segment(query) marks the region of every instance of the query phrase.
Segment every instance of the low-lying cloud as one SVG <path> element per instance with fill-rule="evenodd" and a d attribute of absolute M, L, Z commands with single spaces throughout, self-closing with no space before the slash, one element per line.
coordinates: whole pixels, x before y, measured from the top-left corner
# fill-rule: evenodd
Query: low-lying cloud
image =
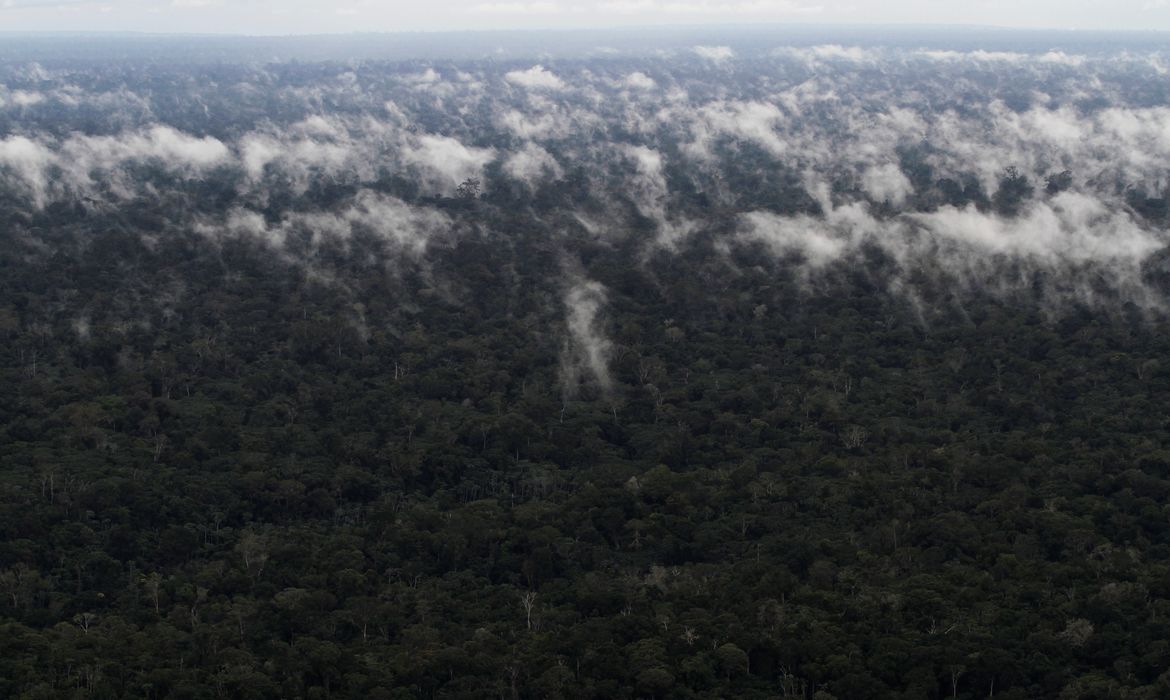
<path fill-rule="evenodd" d="M 567 334 L 562 351 L 561 364 L 562 372 L 561 379 L 566 398 L 574 397 L 583 383 L 592 382 L 604 395 L 612 392 L 613 384 L 608 365 L 613 346 L 605 331 L 601 314 L 607 300 L 607 292 L 604 286 L 595 281 L 586 279 L 575 279 L 564 296 L 565 320 Z"/>
<path fill-rule="evenodd" d="M 220 85 L 192 82 L 175 102 L 192 108 L 165 112 L 159 95 L 119 88 L 79 71 L 52 72 L 27 66 L 0 71 L 0 115 L 9 119 L 0 138 L 0 185 L 7 203 L 38 212 L 57 202 L 101 206 L 188 192 L 192 208 L 206 205 L 199 185 L 214 182 L 229 211 L 198 211 L 198 230 L 245 233 L 288 253 L 293 243 L 339 241 L 369 233 L 392 249 L 422 256 L 464 216 L 492 221 L 497 192 L 541 197 L 567 230 L 614 244 L 637 238 L 643 258 L 683 251 L 694 242 L 716 239 L 715 250 L 751 246 L 788 262 L 809 280 L 839 265 L 858 264 L 866 250 L 879 249 L 898 266 L 902 288 L 910 284 L 908 271 L 925 267 L 967 286 L 997 274 L 1008 287 L 1001 270 L 1043 270 L 1064 280 L 1066 288 L 1112 286 L 1151 307 L 1161 302 L 1143 286 L 1141 267 L 1166 246 L 1164 203 L 1170 184 L 1170 111 L 1149 88 L 1167 69 L 1162 54 L 935 50 L 826 44 L 797 47 L 698 46 L 652 57 L 633 57 L 619 51 L 581 60 L 417 62 L 399 66 L 349 64 L 291 81 L 277 68 L 253 68 Z M 605 290 L 585 282 L 569 286 L 566 328 L 593 327 Z M 573 367 L 603 385 L 596 361 L 605 344 L 573 339 Z M 481 182 L 480 209 L 442 212 L 466 180 Z M 224 126 L 215 106 L 237 105 L 244 116 Z M 571 249 L 572 234 L 555 239 Z"/>

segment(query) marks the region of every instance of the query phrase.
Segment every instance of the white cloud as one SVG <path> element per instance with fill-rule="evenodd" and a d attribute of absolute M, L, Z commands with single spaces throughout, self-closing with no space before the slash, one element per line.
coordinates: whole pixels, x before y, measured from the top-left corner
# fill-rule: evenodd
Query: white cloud
<path fill-rule="evenodd" d="M 1042 62 L 1066 65 L 1072 67 L 1077 67 L 1083 65 L 1086 60 L 1086 56 L 1065 53 L 1061 51 L 1054 50 L 1041 55 L 1038 60 Z"/>
<path fill-rule="evenodd" d="M 625 87 L 641 90 L 650 90 L 656 87 L 656 82 L 644 73 L 636 71 L 627 75 L 623 78 L 622 83 Z"/>
<path fill-rule="evenodd" d="M 822 61 L 837 61 L 859 63 L 873 61 L 878 57 L 877 51 L 855 46 L 847 47 L 835 44 L 829 44 L 809 47 L 787 47 L 779 49 L 776 53 L 783 55 L 792 55 L 809 62 Z"/>
<path fill-rule="evenodd" d="M 13 104 L 22 107 L 30 106 L 41 103 L 45 100 L 45 96 L 40 92 L 20 90 L 16 90 L 11 93 L 9 97 Z"/>
<path fill-rule="evenodd" d="M 604 286 L 593 280 L 577 279 L 565 294 L 566 327 L 568 332 L 562 355 L 562 383 L 567 399 L 574 395 L 583 376 L 591 377 L 605 394 L 612 390 L 612 381 L 607 364 L 612 351 L 612 343 L 605 332 L 601 316 L 601 312 L 607 300 L 607 293 Z"/>
<path fill-rule="evenodd" d="M 154 123 L 149 99 L 124 91 L 86 93 L 73 78 L 45 70 L 35 82 L 25 75 L 5 79 L 55 105 L 85 106 L 109 116 L 109 131 L 53 137 L 32 131 L 0 140 L 0 174 L 11 191 L 35 204 L 68 199 L 154 196 L 158 170 L 195 179 L 224 164 L 251 210 L 271 205 L 284 187 L 296 195 L 323 181 L 370 189 L 385 174 L 417 183 L 426 194 L 449 194 L 467 177 L 486 177 L 497 157 L 503 176 L 532 185 L 562 178 L 570 163 L 590 183 L 592 200 L 578 212 L 600 236 L 653 229 L 651 245 L 678 249 L 702 223 L 670 188 L 687 184 L 732 217 L 803 188 L 825 214 L 786 217 L 766 210 L 742 213 L 735 240 L 759 240 L 778 255 L 801 254 L 809 271 L 855 255 L 863 243 L 880 246 L 905 268 L 944 270 L 970 280 L 997 275 L 1007 258 L 1027 269 L 1065 270 L 1100 264 L 1104 280 L 1137 287 L 1135 268 L 1167 237 L 1127 209 L 1118 182 L 1157 196 L 1169 187 L 1165 163 L 1170 159 L 1170 108 L 1135 105 L 1116 81 L 1122 69 L 1147 78 L 1162 63 L 1161 55 L 1134 52 L 1112 57 L 994 52 L 921 52 L 829 45 L 772 51 L 760 61 L 779 68 L 732 80 L 671 56 L 640 63 L 630 54 L 614 65 L 558 75 L 540 64 L 510 71 L 482 62 L 473 76 L 447 63 L 377 77 L 344 68 L 313 84 L 283 87 L 269 96 L 261 79 L 228 88 L 242 99 L 272 98 L 301 121 L 258 124 L 227 142 Z M 985 211 L 944 206 L 928 213 L 875 217 L 873 201 L 901 207 L 915 194 L 909 175 L 928 183 L 920 201 L 941 195 L 938 179 L 975 177 L 984 195 L 992 197 L 1007 166 L 1016 166 L 1037 189 L 1016 218 L 992 216 Z M 275 237 L 310 227 L 323 239 L 347 240 L 382 215 L 402 221 L 407 211 L 367 195 L 341 204 L 336 211 L 287 216 L 277 225 L 241 210 L 228 228 Z M 1053 197 L 1044 191 L 1044 177 L 1066 169 L 1074 174 L 1071 190 Z M 1035 85 L 1023 106 L 1000 99 L 999 88 L 978 89 L 986 85 Z M 737 54 L 727 47 L 704 47 L 713 60 L 727 60 Z M 903 161 L 908 152 L 932 170 L 928 177 Z M 0 95 L 11 108 L 20 92 L 0 85 Z M 810 71 L 790 70 L 792 57 L 809 62 Z M 530 90 L 492 90 L 501 80 Z M 192 105 L 204 98 L 203 87 L 190 87 Z M 909 57 L 914 81 L 899 79 Z M 1112 102 L 1106 109 L 1085 98 L 1099 96 Z M 642 228 L 627 225 L 632 205 Z M 858 189 L 827 187 L 829 182 L 854 183 Z M 398 245 L 414 250 L 413 233 Z M 395 241 L 393 228 L 376 232 Z"/>
<path fill-rule="evenodd" d="M 158 157 L 170 162 L 186 163 L 198 168 L 206 168 L 221 164 L 229 158 L 230 153 L 227 147 L 217 139 L 209 136 L 200 138 L 193 137 L 166 126 L 156 126 L 149 130 L 144 141 L 140 145 L 132 142 L 131 148 L 140 147 L 142 152 L 134 154 L 150 157 Z"/>
<path fill-rule="evenodd" d="M 534 185 L 543 180 L 559 180 L 563 175 L 563 171 L 560 165 L 550 153 L 538 145 L 530 142 L 521 150 L 509 156 L 503 165 L 504 171 L 513 178 Z"/>
<path fill-rule="evenodd" d="M 727 61 L 735 56 L 735 52 L 728 46 L 695 46 L 692 49 L 697 55 L 705 59 L 717 62 Z"/>
<path fill-rule="evenodd" d="M 194 228 L 200 233 L 216 240 L 226 234 L 255 238 L 286 255 L 289 236 L 296 231 L 308 232 L 314 248 L 327 239 L 344 243 L 358 232 L 373 234 L 393 249 L 421 256 L 431 241 L 452 232 L 453 223 L 445 214 L 426 207 L 415 207 L 389 195 L 363 190 L 336 211 L 322 212 L 292 213 L 272 226 L 257 212 L 242 208 L 233 209 L 220 221 L 202 221 Z M 304 264 L 310 261 L 288 257 L 289 262 Z"/>
<path fill-rule="evenodd" d="M 913 191 L 912 184 L 895 163 L 869 167 L 862 175 L 861 182 L 863 190 L 876 202 L 883 202 L 887 201 L 896 206 L 900 206 Z"/>
<path fill-rule="evenodd" d="M 250 133 L 242 137 L 238 145 L 241 163 L 249 177 L 254 181 L 261 179 L 270 164 L 278 168 L 285 174 L 292 177 L 299 192 L 304 190 L 313 174 L 339 174 L 345 172 L 361 172 L 357 163 L 359 148 L 345 139 L 336 141 L 305 136 L 281 138 L 267 133 Z"/>
<path fill-rule="evenodd" d="M 672 213 L 669 208 L 670 193 L 666 181 L 664 171 L 665 159 L 659 151 L 643 146 L 627 145 L 619 146 L 619 151 L 635 165 L 635 173 L 625 185 L 622 191 L 632 199 L 642 215 L 655 222 L 658 234 L 657 243 L 671 249 L 694 230 L 694 223 Z"/>
<path fill-rule="evenodd" d="M 756 211 L 741 216 L 741 237 L 760 241 L 779 255 L 801 253 L 808 264 L 814 267 L 821 267 L 838 259 L 846 251 L 847 243 L 835 236 L 823 220 L 808 216 L 782 217 L 772 213 Z"/>
<path fill-rule="evenodd" d="M 966 52 L 947 50 L 918 50 L 916 54 L 930 59 L 944 61 L 958 61 L 971 60 L 985 62 L 1000 62 L 1015 63 L 1025 61 L 1029 59 L 1028 53 L 978 50 Z"/>
<path fill-rule="evenodd" d="M 757 101 L 718 101 L 709 103 L 693 110 L 688 109 L 684 115 L 689 121 L 689 127 L 694 140 L 685 148 L 692 156 L 703 159 L 711 158 L 711 143 L 717 136 L 728 136 L 756 143 L 776 156 L 781 156 L 788 151 L 787 145 L 777 133 L 778 126 L 784 119 L 784 115 L 776 105 Z M 665 111 L 659 115 L 662 120 L 673 120 L 681 116 L 675 111 Z"/>
<path fill-rule="evenodd" d="M 505 80 L 527 88 L 538 88 L 554 90 L 560 90 L 566 87 L 564 81 L 541 65 L 536 65 L 526 70 L 514 70 L 505 74 Z"/>
<path fill-rule="evenodd" d="M 441 80 L 441 75 L 430 66 L 420 73 L 405 74 L 399 78 L 402 82 L 415 85 L 426 85 L 433 84 Z"/>
<path fill-rule="evenodd" d="M 18 178 L 32 195 L 36 206 L 44 205 L 48 183 L 48 169 L 55 159 L 53 153 L 43 145 L 22 136 L 12 136 L 0 141 L 0 173 L 7 169 Z"/>
<path fill-rule="evenodd" d="M 452 189 L 466 178 L 481 177 L 483 166 L 495 158 L 495 150 L 488 148 L 478 148 L 468 147 L 455 138 L 433 135 L 424 135 L 408 144 L 403 154 L 404 161 L 421 167 L 425 175 L 433 186 L 441 190 Z"/>
<path fill-rule="evenodd" d="M 1052 198 L 1051 202 L 1034 203 L 1020 218 L 1003 218 L 979 212 L 972 207 L 964 209 L 945 207 L 934 213 L 912 215 L 912 219 L 922 224 L 934 237 L 953 241 L 985 254 L 1018 256 L 1049 264 L 1126 261 L 1136 264 L 1164 244 L 1145 231 L 1125 212 L 1106 205 L 1097 198 L 1073 192 L 1064 192 Z"/>

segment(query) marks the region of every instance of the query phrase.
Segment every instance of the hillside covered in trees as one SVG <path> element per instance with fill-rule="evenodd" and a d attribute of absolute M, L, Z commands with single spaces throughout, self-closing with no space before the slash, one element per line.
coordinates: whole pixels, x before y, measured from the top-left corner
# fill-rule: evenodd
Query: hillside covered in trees
<path fill-rule="evenodd" d="M 1170 52 L 1087 39 L 990 35 L 991 49 L 920 42 L 776 43 L 755 34 L 749 43 L 584 48 L 571 55 L 495 50 L 454 58 L 217 57 L 118 43 L 82 50 L 49 40 L 0 55 L 0 697 L 31 698 L 1128 698 L 1170 698 L 1170 236 Z"/>

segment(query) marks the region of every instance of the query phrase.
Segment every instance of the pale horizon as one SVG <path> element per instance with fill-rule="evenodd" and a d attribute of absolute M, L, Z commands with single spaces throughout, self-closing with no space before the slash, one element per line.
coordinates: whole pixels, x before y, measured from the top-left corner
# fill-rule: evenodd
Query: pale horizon
<path fill-rule="evenodd" d="M 778 24 L 792 27 L 869 26 L 967 27 L 1033 30 L 1132 31 L 1170 31 L 1170 0 L 1130 0 L 1119 2 L 1040 0 L 1010 3 L 996 0 L 970 3 L 899 0 L 887 2 L 767 0 L 721 1 L 600 0 L 580 1 L 492 2 L 469 0 L 439 0 L 424 4 L 360 0 L 336 4 L 299 0 L 292 2 L 254 0 L 232 3 L 221 0 L 173 0 L 167 3 L 142 0 L 68 1 L 0 0 L 0 25 L 5 33 L 82 32 L 124 32 L 158 34 L 208 34 L 234 36 L 295 36 L 327 34 L 589 29 L 596 30 L 653 27 L 710 27 L 734 25 Z"/>

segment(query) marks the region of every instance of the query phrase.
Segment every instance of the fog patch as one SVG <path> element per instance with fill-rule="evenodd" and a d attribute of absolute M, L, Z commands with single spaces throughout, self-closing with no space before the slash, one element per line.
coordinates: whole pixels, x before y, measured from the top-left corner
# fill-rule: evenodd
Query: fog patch
<path fill-rule="evenodd" d="M 622 148 L 622 153 L 634 164 L 635 170 L 634 175 L 630 178 L 626 191 L 642 215 L 655 222 L 658 235 L 657 242 L 671 250 L 695 228 L 693 223 L 673 215 L 669 210 L 670 195 L 663 171 L 664 159 L 661 153 L 648 147 L 627 145 Z"/>
<path fill-rule="evenodd" d="M 895 164 L 886 164 L 869 168 L 862 174 L 861 181 L 862 189 L 876 202 L 888 202 L 896 206 L 901 206 L 914 190 L 910 181 Z"/>
<path fill-rule="evenodd" d="M 770 212 L 757 211 L 744 214 L 740 220 L 740 240 L 754 240 L 763 244 L 777 256 L 797 254 L 811 267 L 820 268 L 839 259 L 847 250 L 848 242 L 836 236 L 824 220 L 809 216 L 783 217 Z"/>
<path fill-rule="evenodd" d="M 622 80 L 622 85 L 628 88 L 639 90 L 652 90 L 658 85 L 654 80 L 641 71 L 635 71 L 625 76 Z"/>
<path fill-rule="evenodd" d="M 726 136 L 755 143 L 777 157 L 784 155 L 788 150 L 787 145 L 777 132 L 777 127 L 785 117 L 782 111 L 774 104 L 757 101 L 716 101 L 704 105 L 695 110 L 688 110 L 686 114 L 692 141 L 684 146 L 685 152 L 699 160 L 710 160 L 713 156 L 712 149 L 714 141 L 719 137 Z M 675 110 L 663 112 L 660 116 L 665 122 L 681 116 Z"/>
<path fill-rule="evenodd" d="M 718 63 L 733 59 L 736 53 L 728 46 L 703 46 L 701 45 L 692 47 L 693 52 L 700 57 L 707 60 Z"/>
<path fill-rule="evenodd" d="M 1166 236 L 1143 227 L 1116 203 L 1075 192 L 1062 192 L 1045 201 L 1034 202 L 1015 218 L 980 211 L 973 205 L 962 208 L 944 206 L 933 212 L 904 214 L 890 219 L 877 219 L 863 202 L 833 207 L 823 200 L 824 216 L 784 216 L 762 210 L 741 215 L 735 241 L 761 244 L 778 258 L 794 258 L 795 270 L 805 277 L 821 274 L 835 264 L 862 265 L 861 251 L 867 246 L 883 251 L 897 266 L 887 284 L 892 293 L 917 293 L 910 276 L 916 271 L 939 275 L 969 291 L 980 290 L 1002 295 L 1026 291 L 1033 282 L 1032 271 L 1046 272 L 1045 298 L 1053 303 L 1070 300 L 1094 302 L 1103 288 L 1148 308 L 1165 306 L 1159 295 L 1142 280 L 1142 264 L 1167 246 Z"/>
<path fill-rule="evenodd" d="M 807 63 L 829 62 L 838 61 L 848 63 L 863 63 L 877 60 L 879 53 L 875 50 L 854 46 L 847 47 L 837 44 L 828 44 L 802 48 L 786 47 L 779 49 L 775 53 L 782 56 L 793 56 Z"/>
<path fill-rule="evenodd" d="M 455 227 L 449 216 L 431 208 L 414 206 L 393 197 L 364 189 L 337 211 L 321 212 L 298 212 L 289 214 L 279 221 L 271 224 L 259 213 L 245 208 L 233 208 L 220 222 L 204 221 L 196 224 L 195 231 L 215 240 L 222 240 L 226 235 L 250 238 L 286 255 L 286 260 L 295 263 L 302 262 L 288 255 L 295 239 L 307 239 L 311 250 L 315 251 L 321 244 L 330 241 L 345 244 L 358 233 L 372 234 L 385 243 L 388 250 L 404 252 L 416 256 L 422 255 L 430 243 L 449 234 Z"/>
<path fill-rule="evenodd" d="M 0 141 L 0 173 L 7 172 L 9 176 L 15 178 L 31 197 L 35 206 L 42 207 L 46 201 L 48 185 L 47 170 L 54 160 L 54 156 L 47 147 L 24 136 L 11 136 Z"/>
<path fill-rule="evenodd" d="M 1055 196 L 1048 202 L 1037 202 L 1019 217 L 1009 218 L 978 212 L 972 205 L 962 209 L 947 206 L 934 213 L 915 214 L 910 217 L 937 238 L 953 241 L 985 255 L 1001 255 L 1026 258 L 1049 264 L 1098 262 L 1107 265 L 1119 263 L 1134 266 L 1165 245 L 1158 237 L 1143 229 L 1126 213 L 1115 205 L 1107 205 L 1098 199 L 1074 192 L 1064 192 Z"/>
<path fill-rule="evenodd" d="M 516 70 L 508 72 L 504 76 L 507 81 L 520 86 L 531 89 L 563 90 L 566 86 L 565 82 L 555 74 L 538 64 L 526 70 Z"/>
<path fill-rule="evenodd" d="M 424 135 L 413 140 L 407 147 L 403 155 L 405 162 L 419 166 L 433 187 L 440 190 L 450 190 L 466 179 L 481 176 L 483 167 L 495 158 L 495 149 L 469 147 L 452 137 L 429 135 Z"/>
<path fill-rule="evenodd" d="M 530 142 L 525 145 L 523 149 L 509 156 L 503 165 L 504 171 L 512 178 L 523 182 L 534 188 L 542 182 L 560 180 L 563 176 L 563 170 L 558 162 L 548 151 L 536 144 Z"/>
<path fill-rule="evenodd" d="M 594 384 L 605 396 L 612 392 L 613 384 L 608 365 L 613 346 L 605 331 L 602 312 L 607 302 L 607 289 L 598 282 L 586 279 L 575 279 L 563 297 L 567 335 L 561 352 L 561 381 L 566 401 L 576 397 L 583 385 Z"/>

